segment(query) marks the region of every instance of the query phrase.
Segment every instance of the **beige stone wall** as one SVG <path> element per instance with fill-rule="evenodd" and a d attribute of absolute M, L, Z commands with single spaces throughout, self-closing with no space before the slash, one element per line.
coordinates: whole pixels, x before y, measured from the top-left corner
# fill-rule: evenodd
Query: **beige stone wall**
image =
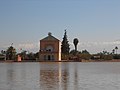
<path fill-rule="evenodd" d="M 47 55 L 45 56 L 50 55 L 54 55 L 54 61 L 58 61 L 61 60 L 61 42 L 57 40 L 55 41 L 50 40 L 46 41 L 42 41 L 41 39 L 40 44 L 40 51 L 41 49 L 39 57 L 40 61 L 44 61 L 44 55 Z M 45 50 L 47 46 L 52 46 L 54 48 L 53 51 L 54 52 L 48 52 Z"/>
<path fill-rule="evenodd" d="M 50 55 L 50 54 L 40 54 L 40 58 L 39 59 L 40 59 L 40 61 L 45 61 L 44 59 L 44 55 L 48 56 L 48 55 Z M 58 61 L 59 59 L 58 59 L 59 57 L 58 57 L 58 54 L 51 54 L 51 55 L 54 55 L 54 60 L 53 61 Z M 47 61 L 47 60 L 46 61 Z M 52 61 L 52 60 L 51 60 Z"/>
<path fill-rule="evenodd" d="M 61 42 L 59 40 L 59 56 L 58 57 L 60 62 L 61 60 Z"/>

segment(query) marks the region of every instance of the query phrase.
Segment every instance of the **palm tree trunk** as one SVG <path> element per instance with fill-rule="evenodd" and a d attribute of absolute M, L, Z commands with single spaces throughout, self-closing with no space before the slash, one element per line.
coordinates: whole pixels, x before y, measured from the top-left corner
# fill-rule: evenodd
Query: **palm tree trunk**
<path fill-rule="evenodd" d="M 77 46 L 75 46 L 75 53 L 77 50 Z"/>

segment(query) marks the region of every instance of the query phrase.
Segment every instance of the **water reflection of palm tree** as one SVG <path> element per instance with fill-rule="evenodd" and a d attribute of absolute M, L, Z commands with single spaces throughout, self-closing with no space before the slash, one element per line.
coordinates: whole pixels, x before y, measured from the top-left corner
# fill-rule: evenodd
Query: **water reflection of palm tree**
<path fill-rule="evenodd" d="M 74 75 L 74 81 L 75 87 L 74 85 L 74 90 L 79 90 L 78 87 L 78 74 L 77 67 L 78 69 L 77 65 L 75 65 L 75 69 L 74 72 L 75 70 Z M 77 64 L 77 63 L 76 62 L 76 64 Z"/>

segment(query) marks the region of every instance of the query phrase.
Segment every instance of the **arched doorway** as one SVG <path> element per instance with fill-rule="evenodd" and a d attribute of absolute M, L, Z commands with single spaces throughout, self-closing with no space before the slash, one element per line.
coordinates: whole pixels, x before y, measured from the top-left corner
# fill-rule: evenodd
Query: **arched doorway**
<path fill-rule="evenodd" d="M 49 54 L 48 56 L 48 60 L 51 60 L 51 56 Z"/>

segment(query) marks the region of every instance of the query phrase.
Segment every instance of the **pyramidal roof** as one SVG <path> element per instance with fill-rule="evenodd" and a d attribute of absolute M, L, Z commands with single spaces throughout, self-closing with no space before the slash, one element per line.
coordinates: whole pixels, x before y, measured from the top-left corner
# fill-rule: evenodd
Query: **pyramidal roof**
<path fill-rule="evenodd" d="M 59 39 L 58 39 L 51 35 L 53 34 L 49 32 L 47 37 L 46 37 L 40 40 L 43 41 L 49 41 L 47 40 L 54 41 L 59 41 Z"/>

